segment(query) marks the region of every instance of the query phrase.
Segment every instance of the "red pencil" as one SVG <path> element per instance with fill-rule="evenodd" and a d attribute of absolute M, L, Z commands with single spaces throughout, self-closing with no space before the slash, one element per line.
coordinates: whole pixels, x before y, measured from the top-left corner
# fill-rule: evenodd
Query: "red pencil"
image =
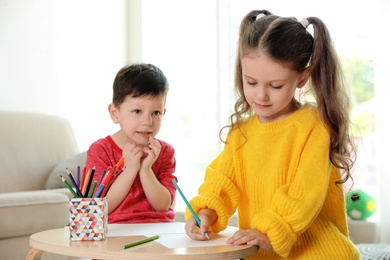
<path fill-rule="evenodd" d="M 124 161 L 124 157 L 121 157 L 120 159 L 111 171 L 107 173 L 105 177 L 105 181 L 103 182 L 105 186 L 103 192 L 101 194 L 102 198 L 103 197 L 106 195 L 107 191 L 110 186 L 112 181 L 115 176 L 116 172 L 119 167 L 123 162 Z"/>

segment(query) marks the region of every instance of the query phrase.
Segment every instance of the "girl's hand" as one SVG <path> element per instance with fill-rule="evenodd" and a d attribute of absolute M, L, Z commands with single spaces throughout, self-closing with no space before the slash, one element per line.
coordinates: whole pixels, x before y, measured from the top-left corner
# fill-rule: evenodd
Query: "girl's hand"
<path fill-rule="evenodd" d="M 156 139 L 152 137 L 149 138 L 149 143 L 143 150 L 143 155 L 141 168 L 146 169 L 151 168 L 153 164 L 157 159 L 159 155 L 161 150 L 161 146 L 160 142 Z"/>
<path fill-rule="evenodd" d="M 196 222 L 194 218 L 189 218 L 186 223 L 185 226 L 186 233 L 191 239 L 196 240 L 209 240 L 211 236 L 211 233 L 207 231 L 209 229 L 210 223 L 208 218 L 204 215 L 198 215 L 201 221 L 201 227 L 198 227 Z"/>
<path fill-rule="evenodd" d="M 256 229 L 241 229 L 234 233 L 234 235 L 225 242 L 230 245 L 240 245 L 244 244 L 251 245 L 257 245 L 261 249 L 267 250 L 271 250 L 272 248 L 270 241 L 267 236 L 263 233 Z"/>

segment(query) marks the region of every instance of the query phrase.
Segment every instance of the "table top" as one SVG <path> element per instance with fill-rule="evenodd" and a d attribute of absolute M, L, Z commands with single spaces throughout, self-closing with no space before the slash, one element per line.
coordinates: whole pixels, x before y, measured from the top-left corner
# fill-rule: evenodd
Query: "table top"
<path fill-rule="evenodd" d="M 258 250 L 258 246 L 250 246 L 246 245 L 234 246 L 223 244 L 217 241 L 226 241 L 237 229 L 230 226 L 224 231 L 219 234 L 215 234 L 210 241 L 194 241 L 186 237 L 185 233 L 181 234 L 174 233 L 170 234 L 163 234 L 160 236 L 173 245 L 168 247 L 164 244 L 164 240 L 156 240 L 123 250 L 123 245 L 142 239 L 147 237 L 149 233 L 155 232 L 157 236 L 161 230 L 148 230 L 149 224 L 127 224 L 123 225 L 112 225 L 113 235 L 108 234 L 108 237 L 101 241 L 70 241 L 64 234 L 63 228 L 44 231 L 36 233 L 30 236 L 30 246 L 32 247 L 26 259 L 34 259 L 35 255 L 42 251 L 69 256 L 98 259 L 181 259 L 240 259 L 255 254 Z M 147 235 L 134 235 L 135 232 L 130 232 L 127 230 L 137 230 L 140 226 L 147 231 Z M 168 227 L 174 223 L 160 223 L 150 225 L 151 229 L 155 229 L 156 225 L 159 227 Z M 110 224 L 108 228 L 110 231 Z"/>

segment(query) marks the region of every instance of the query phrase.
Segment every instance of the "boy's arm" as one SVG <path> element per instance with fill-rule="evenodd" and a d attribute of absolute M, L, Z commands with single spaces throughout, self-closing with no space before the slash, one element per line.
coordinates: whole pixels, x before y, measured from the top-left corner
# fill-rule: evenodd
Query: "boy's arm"
<path fill-rule="evenodd" d="M 153 207 L 156 211 L 165 211 L 169 209 L 173 202 L 176 190 L 173 185 L 172 179 L 178 180 L 173 174 L 175 170 L 176 164 L 173 147 L 166 143 L 160 141 L 161 145 L 161 149 L 160 154 L 158 158 L 154 164 L 152 168 L 149 168 L 140 174 L 141 181 L 146 195 L 149 201 Z"/>

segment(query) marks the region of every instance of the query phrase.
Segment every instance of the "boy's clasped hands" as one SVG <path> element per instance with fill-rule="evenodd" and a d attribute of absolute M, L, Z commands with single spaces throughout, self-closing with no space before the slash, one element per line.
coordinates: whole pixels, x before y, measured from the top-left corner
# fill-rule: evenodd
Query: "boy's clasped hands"
<path fill-rule="evenodd" d="M 160 153 L 161 149 L 161 145 L 156 138 L 150 136 L 149 143 L 144 147 L 140 146 L 134 143 L 127 143 L 123 150 L 123 156 L 125 159 L 125 165 L 128 167 L 139 170 L 140 169 L 150 169 L 155 161 L 156 161 Z"/>

